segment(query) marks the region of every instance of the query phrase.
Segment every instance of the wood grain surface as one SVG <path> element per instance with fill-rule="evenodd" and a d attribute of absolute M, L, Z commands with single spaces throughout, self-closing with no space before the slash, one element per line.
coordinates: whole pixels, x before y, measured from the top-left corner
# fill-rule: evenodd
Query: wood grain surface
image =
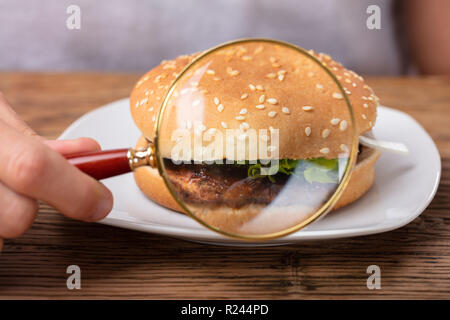
<path fill-rule="evenodd" d="M 441 153 L 443 168 L 439 189 L 432 203 L 420 217 L 401 229 L 377 235 L 337 240 L 308 242 L 303 244 L 268 248 L 235 248 L 206 245 L 101 225 L 73 221 L 65 218 L 48 206 L 42 204 L 37 220 L 31 229 L 18 239 L 6 240 L 4 251 L 0 256 L 0 298 L 46 299 L 51 298 L 71 299 L 76 298 L 164 299 L 169 298 L 213 299 L 250 298 L 278 299 L 399 298 L 450 298 L 450 78 L 430 77 L 426 78 L 369 78 L 368 82 L 380 97 L 383 104 L 405 111 L 418 120 L 433 137 Z M 109 102 L 127 96 L 139 74 L 100 74 L 86 73 L 54 74 L 28 73 L 0 73 L 0 87 L 17 111 L 39 134 L 54 139 L 74 120 L 88 111 Z M 80 265 L 82 272 L 82 289 L 70 291 L 66 288 L 66 267 L 73 264 Z M 381 266 L 382 290 L 368 290 L 366 268 L 373 264 Z"/>

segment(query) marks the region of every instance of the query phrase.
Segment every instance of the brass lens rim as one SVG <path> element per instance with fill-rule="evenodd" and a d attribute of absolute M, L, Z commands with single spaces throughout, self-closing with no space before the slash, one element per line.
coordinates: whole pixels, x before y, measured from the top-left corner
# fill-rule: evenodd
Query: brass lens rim
<path fill-rule="evenodd" d="M 223 43 L 210 49 L 205 51 L 188 63 L 171 84 L 169 89 L 164 97 L 161 108 L 158 115 L 155 136 L 155 148 L 157 167 L 160 175 L 163 179 L 169 191 L 175 200 L 184 211 L 192 218 L 202 225 L 211 230 L 228 237 L 240 240 L 253 241 L 265 241 L 286 236 L 303 228 L 327 214 L 333 207 L 336 204 L 349 182 L 352 170 L 356 162 L 358 147 L 358 131 L 353 108 L 344 88 L 334 74 L 319 60 L 306 50 L 288 42 L 267 38 L 244 38 Z M 165 173 L 163 160 L 159 151 L 159 134 L 162 123 L 164 113 L 168 103 L 169 99 L 172 95 L 178 83 L 188 71 L 193 66 L 209 55 L 226 47 L 251 42 L 258 42 L 274 44 L 284 46 L 295 50 L 308 57 L 320 66 L 333 80 L 341 92 L 349 111 L 352 124 L 352 146 L 350 149 L 350 153 L 342 179 L 338 187 L 334 193 L 320 209 L 308 218 L 296 225 L 280 231 L 261 235 L 245 235 L 227 232 L 206 223 L 200 219 L 187 208 L 184 203 L 173 189 L 169 180 Z"/>

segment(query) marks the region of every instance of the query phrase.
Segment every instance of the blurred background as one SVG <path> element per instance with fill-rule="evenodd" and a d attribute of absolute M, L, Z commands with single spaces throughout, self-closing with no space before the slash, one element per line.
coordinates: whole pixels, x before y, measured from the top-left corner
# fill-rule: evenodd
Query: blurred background
<path fill-rule="evenodd" d="M 363 74 L 388 75 L 413 74 L 417 73 L 432 74 L 450 73 L 450 0 L 301 0 L 126 0 L 0 0 L 0 70 L 51 71 L 146 71 L 166 59 L 203 50 L 222 42 L 245 37 L 269 37 L 288 41 L 308 49 L 328 53 L 349 68 Z M 66 11 L 71 4 L 80 7 L 80 29 L 71 29 L 66 26 L 71 14 Z M 370 29 L 367 24 L 377 18 L 367 9 L 372 5 L 379 6 L 379 29 Z"/>

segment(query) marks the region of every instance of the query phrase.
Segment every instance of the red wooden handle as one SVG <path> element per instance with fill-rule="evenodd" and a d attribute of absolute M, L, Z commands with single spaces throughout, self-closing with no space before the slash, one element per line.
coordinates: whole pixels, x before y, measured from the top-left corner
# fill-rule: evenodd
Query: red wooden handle
<path fill-rule="evenodd" d="M 69 162 L 88 175 L 98 180 L 104 179 L 126 173 L 131 171 L 129 164 L 127 155 L 128 149 L 116 149 L 90 153 L 77 154 L 67 155 L 66 158 Z"/>

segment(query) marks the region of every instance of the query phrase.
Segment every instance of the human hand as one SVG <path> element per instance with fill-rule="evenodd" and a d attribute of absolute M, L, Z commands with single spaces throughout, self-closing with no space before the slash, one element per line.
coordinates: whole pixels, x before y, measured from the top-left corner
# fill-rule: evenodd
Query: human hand
<path fill-rule="evenodd" d="M 111 192 L 104 185 L 83 173 L 66 161 L 63 155 L 83 152 L 96 151 L 101 149 L 96 141 L 88 138 L 82 138 L 74 140 L 46 140 L 38 135 L 29 127 L 20 118 L 9 105 L 4 96 L 0 92 L 0 164 L 0 231 L 0 252 L 3 245 L 2 238 L 14 238 L 19 236 L 29 228 L 35 219 L 38 208 L 38 200 L 46 202 L 68 217 L 85 221 L 97 221 L 105 217 L 111 209 L 113 201 Z"/>

